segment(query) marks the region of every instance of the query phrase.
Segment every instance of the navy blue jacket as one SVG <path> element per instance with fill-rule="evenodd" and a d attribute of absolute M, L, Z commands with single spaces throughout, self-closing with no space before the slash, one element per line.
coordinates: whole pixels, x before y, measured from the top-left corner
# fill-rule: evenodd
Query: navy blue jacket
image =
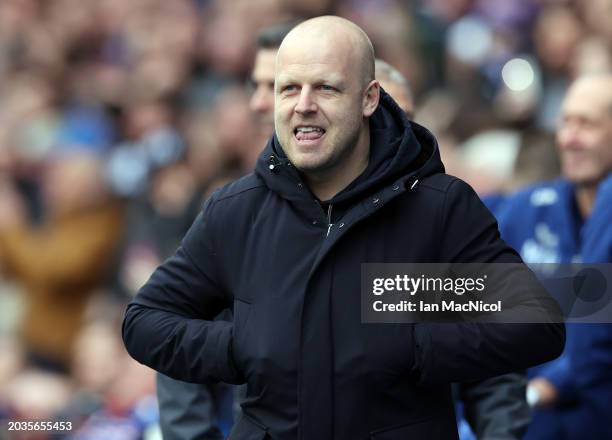
<path fill-rule="evenodd" d="M 553 181 L 531 185 L 506 198 L 494 211 L 499 223 L 502 238 L 509 244 L 518 251 L 526 263 L 568 263 L 581 261 L 580 251 L 583 222 L 575 200 L 575 185 L 564 179 L 558 179 Z"/>
<path fill-rule="evenodd" d="M 497 212 L 502 238 L 519 251 L 526 262 L 570 263 L 574 262 L 597 263 L 612 262 L 612 177 L 600 185 L 592 215 L 583 221 L 578 211 L 575 198 L 575 185 L 563 179 L 532 185 L 507 198 Z M 559 394 L 556 407 L 537 410 L 525 440 L 570 439 L 612 439 L 612 410 L 609 403 L 612 393 L 612 324 L 567 324 L 567 347 L 560 358 L 531 370 L 529 376 L 542 376 L 554 384 Z"/>
<path fill-rule="evenodd" d="M 326 440 L 355 439 L 457 438 L 450 382 L 475 380 L 525 368 L 559 356 L 565 340 L 563 324 L 361 324 L 360 269 L 363 262 L 521 262 L 520 257 L 500 239 L 495 220 L 466 183 L 444 174 L 435 139 L 426 129 L 408 121 L 392 99 L 385 93 L 371 121 L 371 150 L 368 168 L 347 188 L 322 207 L 285 156 L 276 138 L 272 138 L 261 156 L 255 172 L 219 190 L 208 201 L 174 256 L 160 266 L 127 309 L 122 332 L 128 352 L 137 360 L 175 378 L 197 383 L 212 378 L 233 384 L 248 382 L 248 395 L 242 406 L 244 415 L 232 431 L 230 439 L 281 439 Z M 233 323 L 214 319 L 222 310 L 234 306 Z"/>
<path fill-rule="evenodd" d="M 612 263 L 612 173 L 599 185 L 592 213 L 584 227 L 582 245 L 583 260 L 587 263 Z"/>

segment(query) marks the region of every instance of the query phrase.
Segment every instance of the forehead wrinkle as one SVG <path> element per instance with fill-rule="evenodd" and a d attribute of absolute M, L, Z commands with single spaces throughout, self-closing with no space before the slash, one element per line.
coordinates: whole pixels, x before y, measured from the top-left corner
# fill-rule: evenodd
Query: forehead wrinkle
<path fill-rule="evenodd" d="M 343 82 L 343 75 L 336 70 L 331 71 L 328 67 L 330 63 L 317 63 L 313 64 L 309 63 L 293 63 L 282 68 L 284 69 L 277 72 L 277 79 L 279 82 L 308 80 L 314 82 L 323 80 L 337 82 Z"/>
<path fill-rule="evenodd" d="M 371 42 L 363 30 L 353 23 L 334 17 L 321 17 L 303 23 L 290 32 L 281 45 L 277 57 L 277 65 L 286 59 L 292 61 L 299 57 L 317 60 L 328 59 L 338 64 L 333 66 L 349 72 L 358 72 L 357 76 L 351 74 L 351 78 L 355 77 L 360 83 L 367 83 L 374 78 L 374 55 Z"/>
<path fill-rule="evenodd" d="M 316 52 L 312 56 L 312 52 L 304 54 L 299 51 L 291 52 L 287 54 L 279 52 L 276 60 L 275 71 L 275 77 L 277 82 L 285 82 L 289 79 L 296 81 L 306 81 L 311 82 L 332 81 L 336 84 L 346 85 L 350 82 L 351 68 L 350 60 L 342 54 L 322 53 L 323 51 Z"/>
<path fill-rule="evenodd" d="M 278 51 L 277 58 L 277 64 L 288 61 L 291 65 L 300 63 L 309 64 L 329 64 L 339 61 L 344 64 L 355 58 L 355 51 L 349 41 L 345 41 L 335 40 L 327 36 L 317 38 L 313 36 L 312 40 L 304 38 L 296 41 L 290 41 Z"/>

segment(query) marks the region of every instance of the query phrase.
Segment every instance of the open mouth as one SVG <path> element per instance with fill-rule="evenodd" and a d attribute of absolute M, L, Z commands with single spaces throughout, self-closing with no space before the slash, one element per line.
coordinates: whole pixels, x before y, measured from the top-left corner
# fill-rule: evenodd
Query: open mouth
<path fill-rule="evenodd" d="M 299 126 L 294 129 L 294 135 L 298 141 L 313 141 L 321 138 L 325 134 L 325 130 L 323 128 L 315 126 L 310 126 L 302 125 L 304 126 Z"/>

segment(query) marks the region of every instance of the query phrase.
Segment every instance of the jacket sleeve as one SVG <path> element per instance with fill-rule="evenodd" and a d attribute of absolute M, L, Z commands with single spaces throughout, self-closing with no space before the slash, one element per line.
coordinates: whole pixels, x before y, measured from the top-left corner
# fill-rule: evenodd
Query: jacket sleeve
<path fill-rule="evenodd" d="M 233 324 L 227 321 L 213 319 L 229 306 L 228 294 L 223 290 L 214 241 L 214 202 L 210 199 L 184 238 L 181 245 L 175 254 L 155 270 L 148 282 L 143 286 L 128 307 L 124 318 L 122 331 L 124 343 L 130 355 L 138 361 L 174 379 L 190 382 L 203 383 L 212 380 L 219 380 L 230 383 L 240 383 L 244 382 L 234 367 L 231 351 Z"/>
<path fill-rule="evenodd" d="M 538 375 L 548 380 L 555 388 L 558 394 L 557 399 L 557 404 L 569 404 L 575 402 L 578 397 L 578 387 L 576 381 L 576 372 L 572 369 L 570 354 L 571 349 L 570 344 L 572 328 L 568 324 L 568 343 L 566 349 L 561 356 L 538 371 Z M 584 375 L 586 373 L 581 370 L 580 374 Z"/>
<path fill-rule="evenodd" d="M 527 429 L 531 419 L 530 410 L 525 398 L 527 379 L 524 372 L 515 372 L 479 381 L 458 384 L 460 397 L 463 404 L 465 418 L 469 423 L 478 439 L 522 439 Z"/>
<path fill-rule="evenodd" d="M 460 382 L 478 380 L 527 368 L 554 359 L 561 354 L 565 341 L 565 326 L 554 319 L 543 319 L 538 323 L 487 323 L 481 322 L 423 323 L 415 325 L 414 344 L 416 349 L 415 372 L 419 381 L 425 383 Z M 454 263 L 511 263 L 515 266 L 522 263 L 520 257 L 500 239 L 496 221 L 471 188 L 457 178 L 450 184 L 442 214 L 439 261 Z M 504 274 L 505 298 L 504 306 L 509 305 L 517 316 L 557 317 L 561 316 L 558 306 L 538 282 L 526 281 L 519 271 L 511 270 Z"/>

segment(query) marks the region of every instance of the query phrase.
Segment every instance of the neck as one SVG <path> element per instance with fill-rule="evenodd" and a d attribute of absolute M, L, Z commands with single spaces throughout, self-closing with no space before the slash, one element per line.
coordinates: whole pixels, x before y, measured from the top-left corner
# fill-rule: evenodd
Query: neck
<path fill-rule="evenodd" d="M 325 170 L 313 173 L 307 173 L 305 176 L 307 183 L 314 194 L 318 199 L 324 201 L 329 200 L 348 186 L 366 169 L 369 161 L 370 136 L 369 127 L 366 123 L 366 127 L 361 132 L 355 147 L 349 151 L 345 157 L 339 158 L 339 163 Z"/>
<path fill-rule="evenodd" d="M 586 219 L 591 213 L 593 207 L 596 194 L 597 190 L 597 185 L 582 185 L 577 188 L 576 193 L 576 200 L 579 211 L 583 219 Z"/>

